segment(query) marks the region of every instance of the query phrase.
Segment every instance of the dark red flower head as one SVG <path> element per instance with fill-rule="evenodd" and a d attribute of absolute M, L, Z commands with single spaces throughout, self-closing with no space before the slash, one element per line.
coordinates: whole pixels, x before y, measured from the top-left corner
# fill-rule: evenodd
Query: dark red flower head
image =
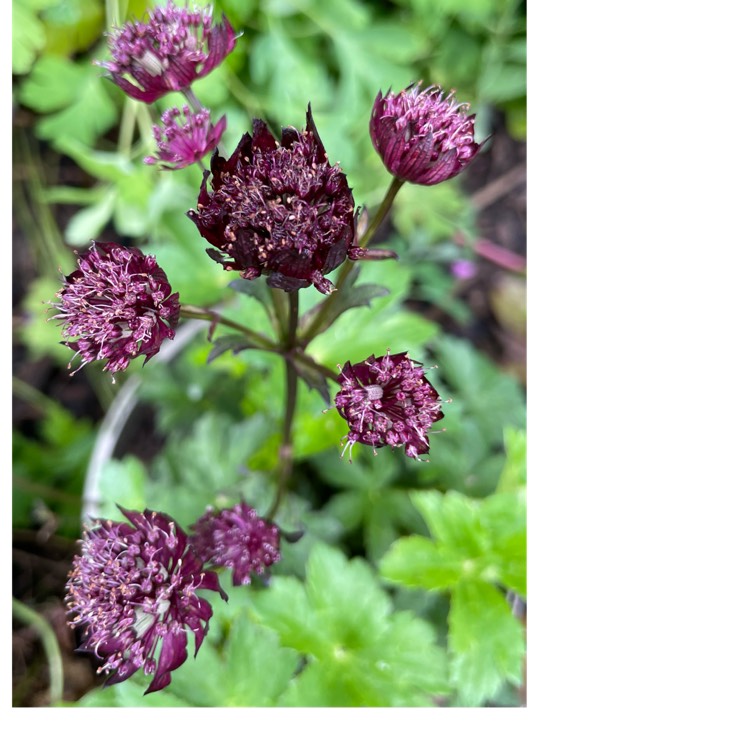
<path fill-rule="evenodd" d="M 97 62 L 109 71 L 113 80 L 128 96 L 147 103 L 151 103 L 168 93 L 185 89 L 195 80 L 205 76 L 220 64 L 236 45 L 235 32 L 225 16 L 217 26 L 212 26 L 212 7 L 190 9 L 177 7 L 169 0 L 168 5 L 152 8 L 146 22 L 131 22 L 113 30 L 108 41 L 113 60 Z"/>
<path fill-rule="evenodd" d="M 279 545 L 279 530 L 276 525 L 259 517 L 256 510 L 243 501 L 230 509 L 224 509 L 218 512 L 210 509 L 191 527 L 194 533 L 191 542 L 197 553 L 202 556 L 206 564 L 230 568 L 233 572 L 232 580 L 234 586 L 249 584 L 251 580 L 251 574 L 261 578 L 266 576 L 267 568 L 280 560 Z"/>
<path fill-rule="evenodd" d="M 418 84 L 413 84 L 397 94 L 378 92 L 371 115 L 370 132 L 373 145 L 390 173 L 403 181 L 424 185 L 432 185 L 454 177 L 472 161 L 482 145 L 474 141 L 474 115 L 466 115 L 469 104 L 457 104 L 453 91 L 446 95 L 440 87 L 432 86 L 420 91 Z"/>
<path fill-rule="evenodd" d="M 405 445 L 405 454 L 413 459 L 430 451 L 428 433 L 433 423 L 443 418 L 440 399 L 437 392 L 424 375 L 424 371 L 420 364 L 411 360 L 406 352 L 377 358 L 373 355 L 363 362 L 353 365 L 349 361 L 344 365 L 337 380 L 342 387 L 334 401 L 340 414 L 348 423 L 350 430 L 346 438 L 348 448 L 357 442 L 376 447 Z"/>
<path fill-rule="evenodd" d="M 92 528 L 84 528 L 81 553 L 75 557 L 67 585 L 66 606 L 74 617 L 69 626 L 84 626 L 82 649 L 104 660 L 98 671 L 109 673 L 106 686 L 122 682 L 142 667 L 146 675 L 155 675 L 145 693 L 161 690 L 171 682 L 171 673 L 187 659 L 188 630 L 194 634 L 196 655 L 207 631 L 213 608 L 195 593 L 201 589 L 216 591 L 227 600 L 215 573 L 202 571 L 203 563 L 188 544 L 187 534 L 167 515 L 147 510 L 142 513 L 121 510 L 130 523 L 101 520 Z"/>
<path fill-rule="evenodd" d="M 106 360 L 104 369 L 114 373 L 125 369 L 134 357 L 144 354 L 146 362 L 158 352 L 164 339 L 173 338 L 180 311 L 179 294 L 173 294 L 165 273 L 158 265 L 154 257 L 145 255 L 137 248 L 122 246 L 118 244 L 93 242 L 90 248 L 79 256 L 77 269 L 65 278 L 65 284 L 57 295 L 61 301 L 54 304 L 61 312 L 52 318 L 63 320 L 63 336 L 78 339 L 63 342 L 81 357 L 83 365 L 95 360 Z"/>
<path fill-rule="evenodd" d="M 143 158 L 146 164 L 159 164 L 165 169 L 172 170 L 181 169 L 197 162 L 205 156 L 215 150 L 226 127 L 226 116 L 222 116 L 215 126 L 211 123 L 209 110 L 203 109 L 194 114 L 186 104 L 181 110 L 176 107 L 166 110 L 161 118 L 164 127 L 154 126 L 153 131 L 157 146 L 157 155 Z"/>
<path fill-rule="evenodd" d="M 215 153 L 211 161 L 211 173 L 206 172 L 198 198 L 197 210 L 188 212 L 203 237 L 219 250 L 207 249 L 208 255 L 228 269 L 240 271 L 243 278 L 251 279 L 267 274 L 267 285 L 289 291 L 313 285 L 324 294 L 333 290 L 333 284 L 323 276 L 342 264 L 348 254 L 353 258 L 357 257 L 354 200 L 346 179 L 339 166 L 330 164 L 308 106 L 306 130 L 300 132 L 291 127 L 283 129 L 280 143 L 276 141 L 264 121 L 257 119 L 253 121 L 253 135 L 245 134 L 228 160 Z M 211 193 L 206 187 L 211 176 Z"/>

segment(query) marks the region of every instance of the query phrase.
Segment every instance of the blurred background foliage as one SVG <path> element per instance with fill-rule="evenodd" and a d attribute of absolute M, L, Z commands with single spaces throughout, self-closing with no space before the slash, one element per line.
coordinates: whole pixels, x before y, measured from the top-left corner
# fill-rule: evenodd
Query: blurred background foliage
<path fill-rule="evenodd" d="M 473 317 L 450 264 L 473 258 L 477 215 L 460 178 L 432 187 L 404 186 L 389 223 L 374 244 L 397 250 L 400 260 L 364 264 L 361 281 L 387 286 L 391 293 L 346 313 L 310 346 L 310 354 L 330 367 L 393 349 L 427 364 L 430 378 L 445 400 L 444 433 L 433 435 L 430 462 L 417 464 L 398 453 L 355 446 L 352 464 L 338 456 L 346 424 L 315 392 L 302 388 L 295 433 L 297 464 L 292 495 L 278 520 L 284 529 L 306 531 L 300 542 L 287 546 L 273 587 L 257 598 L 236 588 L 200 656 L 175 673 L 174 689 L 150 697 L 149 704 L 200 705 L 327 705 L 518 704 L 522 677 L 523 629 L 511 612 L 512 592 L 525 592 L 525 466 L 525 398 L 522 384 L 469 341 L 446 333 L 431 309 L 466 327 Z M 97 515 L 119 518 L 116 503 L 129 508 L 155 507 L 188 526 L 206 507 L 231 505 L 242 495 L 264 512 L 270 504 L 283 403 L 281 361 L 260 352 L 225 353 L 206 366 L 211 346 L 203 332 L 189 340 L 178 357 L 126 373 L 116 383 L 90 365 L 69 381 L 25 377 L 42 360 L 62 373 L 70 359 L 47 305 L 74 264 L 73 249 L 87 247 L 92 239 L 135 245 L 156 256 L 184 303 L 223 306 L 225 314 L 263 332 L 269 325 L 258 299 L 230 291 L 230 276 L 205 255 L 205 243 L 184 213 L 194 206 L 201 177 L 198 166 L 171 172 L 144 165 L 161 111 L 183 101 L 173 94 L 150 106 L 126 98 L 93 62 L 108 57 L 104 33 L 113 25 L 148 12 L 146 0 L 12 0 L 14 139 L 14 352 L 13 527 L 74 541 L 79 535 L 85 482 L 94 476 Z M 193 86 L 202 103 L 229 120 L 221 151 L 230 152 L 256 116 L 268 120 L 277 133 L 283 125 L 302 127 L 308 101 L 331 162 L 341 162 L 359 207 L 376 208 L 390 180 L 369 140 L 369 115 L 377 90 L 400 90 L 413 81 L 440 84 L 473 106 L 478 141 L 490 136 L 498 112 L 515 140 L 526 139 L 526 5 L 514 0 L 215 0 L 216 15 L 223 12 L 242 37 L 224 64 Z M 130 379 L 139 404 L 133 413 L 135 437 L 98 468 L 91 465 L 97 430 Z M 132 682 L 87 695 L 87 705 L 141 705 L 142 684 Z M 264 689 L 246 685 L 235 652 L 269 672 Z M 373 620 L 330 621 L 330 608 L 359 602 Z M 492 298 L 525 326 L 524 294 Z M 320 603 L 313 589 L 327 574 L 341 601 Z M 216 660 L 216 681 L 190 682 L 191 669 L 206 675 Z M 510 518 L 514 536 L 491 534 L 501 518 Z M 310 618 L 320 624 L 323 642 L 308 642 Z M 301 294 L 302 312 L 319 300 L 314 289 Z M 285 615 L 282 592 L 300 608 Z M 461 540 L 444 525 L 465 529 Z M 452 516 L 441 527 L 439 507 Z M 314 665 L 299 672 L 302 658 Z"/>

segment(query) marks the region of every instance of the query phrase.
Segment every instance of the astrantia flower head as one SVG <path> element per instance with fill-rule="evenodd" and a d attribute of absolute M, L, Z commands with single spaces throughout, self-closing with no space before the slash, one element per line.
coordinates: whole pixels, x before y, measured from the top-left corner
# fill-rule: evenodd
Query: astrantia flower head
<path fill-rule="evenodd" d="M 134 357 L 144 354 L 146 362 L 158 352 L 164 339 L 173 338 L 180 310 L 178 293 L 173 294 L 165 273 L 158 265 L 154 257 L 145 255 L 137 248 L 122 246 L 118 244 L 93 242 L 89 249 L 79 256 L 77 269 L 65 278 L 65 285 L 57 295 L 61 301 L 53 304 L 61 311 L 52 318 L 63 320 L 63 336 L 78 339 L 62 341 L 81 357 L 83 365 L 96 360 L 106 360 L 104 369 L 114 373 L 125 369 Z"/>
<path fill-rule="evenodd" d="M 130 523 L 101 520 L 94 527 L 84 529 L 81 554 L 75 556 L 67 587 L 66 602 L 69 612 L 75 616 L 69 626 L 84 626 L 82 649 L 104 660 L 98 671 L 109 673 L 106 686 L 122 682 L 143 667 L 145 675 L 154 675 L 146 694 L 162 689 L 171 682 L 171 673 L 187 659 L 188 630 L 194 634 L 196 655 L 207 631 L 212 611 L 210 604 L 195 593 L 202 589 L 216 591 L 227 600 L 215 573 L 202 571 L 203 563 L 188 544 L 188 535 L 167 515 L 147 510 L 142 513 L 121 510 Z"/>
<path fill-rule="evenodd" d="M 340 414 L 348 423 L 350 430 L 346 438 L 346 445 L 350 447 L 357 442 L 375 447 L 404 445 L 407 457 L 415 458 L 430 451 L 428 433 L 433 423 L 443 418 L 440 399 L 436 390 L 428 381 L 420 364 L 410 359 L 406 353 L 377 357 L 373 355 L 364 361 L 354 365 L 347 361 L 336 381 L 342 386 L 335 398 L 335 404 Z"/>
<path fill-rule="evenodd" d="M 370 123 L 370 133 L 373 144 L 390 173 L 403 181 L 424 185 L 432 185 L 454 177 L 472 161 L 482 145 L 474 141 L 474 115 L 467 115 L 468 104 L 457 104 L 453 91 L 446 95 L 440 87 L 432 86 L 420 91 L 419 84 L 414 84 L 397 94 L 379 92 L 374 103 Z"/>
<path fill-rule="evenodd" d="M 268 285 L 290 292 L 313 284 L 322 293 L 332 292 L 333 284 L 323 276 L 342 264 L 347 255 L 356 258 L 354 199 L 345 176 L 337 165 L 330 165 L 308 106 L 306 129 L 301 132 L 291 127 L 283 129 L 280 142 L 276 141 L 264 121 L 257 119 L 253 121 L 253 135 L 245 134 L 228 160 L 215 154 L 211 161 L 211 173 L 206 172 L 198 198 L 197 210 L 188 212 L 203 237 L 219 250 L 207 249 L 208 255 L 228 269 L 240 271 L 243 278 L 252 279 L 265 274 Z M 211 193 L 206 187 L 211 176 Z"/>
<path fill-rule="evenodd" d="M 209 110 L 203 109 L 196 113 L 192 112 L 186 104 L 181 110 L 176 107 L 166 110 L 161 117 L 164 127 L 154 126 L 153 131 L 157 146 L 157 155 L 144 158 L 144 162 L 151 165 L 160 163 L 163 168 L 171 170 L 184 168 L 197 162 L 216 148 L 226 127 L 226 117 L 222 116 L 214 127 L 211 122 Z"/>
<path fill-rule="evenodd" d="M 243 501 L 232 508 L 219 511 L 209 510 L 191 527 L 194 533 L 191 541 L 194 548 L 207 564 L 230 568 L 233 572 L 232 579 L 234 586 L 249 584 L 251 580 L 251 574 L 261 578 L 266 576 L 267 568 L 279 561 L 279 530 L 276 525 L 259 517 L 256 510 Z"/>
<path fill-rule="evenodd" d="M 146 21 L 131 22 L 113 30 L 108 39 L 112 60 L 97 63 L 108 70 L 113 80 L 128 96 L 150 104 L 167 93 L 185 89 L 195 80 L 205 76 L 221 63 L 236 45 L 235 32 L 225 16 L 217 26 L 212 26 L 212 7 L 192 9 L 178 7 L 170 0 L 167 5 L 152 8 Z"/>

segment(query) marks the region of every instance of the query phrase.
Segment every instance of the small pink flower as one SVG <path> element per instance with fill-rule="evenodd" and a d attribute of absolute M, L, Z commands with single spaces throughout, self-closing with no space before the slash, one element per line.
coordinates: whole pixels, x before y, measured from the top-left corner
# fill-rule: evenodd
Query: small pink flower
<path fill-rule="evenodd" d="M 212 11 L 211 7 L 190 9 L 177 7 L 169 0 L 168 5 L 152 8 L 146 21 L 129 22 L 113 30 L 108 39 L 112 60 L 97 63 L 109 71 L 112 79 L 128 96 L 150 104 L 167 93 L 184 90 L 194 81 L 205 76 L 221 63 L 236 45 L 235 32 L 225 16 L 217 26 L 212 26 Z"/>
<path fill-rule="evenodd" d="M 390 173 L 403 181 L 424 185 L 432 185 L 454 177 L 469 165 L 481 147 L 474 139 L 474 115 L 466 115 L 469 104 L 457 104 L 453 91 L 446 95 L 440 87 L 432 86 L 420 91 L 418 84 L 414 84 L 397 94 L 379 92 L 374 103 L 370 123 L 370 133 L 373 144 Z"/>
<path fill-rule="evenodd" d="M 60 301 L 54 305 L 61 311 L 52 318 L 62 320 L 63 334 L 66 338 L 77 337 L 63 342 L 81 357 L 83 365 L 96 360 L 107 360 L 103 369 L 114 373 L 125 369 L 134 358 L 144 354 L 146 362 L 158 352 L 164 340 L 173 338 L 180 311 L 179 295 L 172 290 L 165 274 L 152 256 L 144 255 L 140 249 L 109 243 L 93 242 L 89 249 L 79 256 L 77 269 L 65 278 L 65 284 L 57 295 Z"/>
<path fill-rule="evenodd" d="M 335 404 L 340 414 L 348 423 L 350 430 L 346 438 L 348 448 L 357 442 L 376 447 L 405 445 L 405 454 L 412 459 L 429 452 L 428 432 L 433 423 L 443 418 L 440 396 L 426 378 L 420 363 L 410 360 L 406 352 L 377 358 L 373 355 L 364 361 L 354 365 L 347 361 L 336 381 L 342 386 L 335 398 Z"/>
<path fill-rule="evenodd" d="M 106 686 L 125 681 L 141 668 L 154 678 L 145 693 L 161 690 L 171 682 L 171 672 L 187 660 L 188 630 L 194 634 L 196 654 L 207 632 L 212 606 L 196 594 L 200 589 L 218 592 L 225 601 L 227 596 L 220 586 L 216 572 L 203 572 L 203 563 L 190 546 L 187 535 L 169 515 L 146 510 L 142 513 L 120 509 L 130 523 L 99 520 L 94 527 L 84 529 L 80 555 L 75 556 L 67 585 L 66 606 L 73 617 L 70 627 L 84 626 L 82 649 L 104 660 L 98 671 L 109 673 Z"/>
<path fill-rule="evenodd" d="M 279 529 L 275 524 L 259 517 L 256 510 L 243 501 L 230 509 L 224 509 L 217 512 L 210 509 L 191 527 L 194 533 L 191 541 L 196 551 L 207 564 L 230 568 L 233 572 L 232 580 L 234 586 L 249 584 L 251 580 L 251 574 L 261 578 L 265 576 L 269 567 L 280 560 L 279 545 Z"/>
<path fill-rule="evenodd" d="M 162 168 L 172 170 L 181 169 L 197 162 L 205 156 L 215 150 L 226 127 L 226 117 L 222 116 L 214 127 L 211 122 L 209 110 L 204 109 L 194 114 L 186 104 L 181 110 L 176 107 L 166 110 L 161 117 L 164 127 L 154 126 L 154 137 L 157 143 L 157 155 L 144 158 L 144 163 L 153 165 L 161 162 Z"/>

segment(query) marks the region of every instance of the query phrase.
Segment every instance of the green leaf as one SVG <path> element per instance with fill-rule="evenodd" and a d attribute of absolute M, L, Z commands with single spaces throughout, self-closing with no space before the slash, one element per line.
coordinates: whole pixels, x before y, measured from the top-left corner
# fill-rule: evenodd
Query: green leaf
<path fill-rule="evenodd" d="M 206 641 L 195 659 L 190 659 L 172 674 L 172 684 L 165 690 L 193 706 L 218 706 L 225 707 L 248 706 L 261 707 L 274 706 L 296 670 L 300 658 L 292 649 L 281 648 L 276 633 L 251 622 L 247 607 L 234 607 L 227 638 L 219 645 Z M 225 606 L 223 602 L 216 605 L 216 610 Z"/>
<path fill-rule="evenodd" d="M 479 706 L 496 693 L 504 680 L 519 685 L 522 680 L 523 662 L 525 651 L 524 626 L 513 616 L 510 606 L 501 593 L 491 584 L 481 581 L 462 581 L 453 592 L 449 617 L 449 648 L 451 655 L 451 676 L 453 684 L 458 690 L 460 700 L 467 705 Z"/>
<path fill-rule="evenodd" d="M 171 433 L 165 449 L 155 459 L 144 494 L 149 506 L 158 500 L 159 510 L 172 516 L 184 526 L 190 526 L 205 510 L 207 505 L 216 504 L 217 498 L 228 497 L 233 504 L 241 494 L 247 495 L 249 502 L 256 505 L 255 496 L 263 501 L 266 495 L 265 478 L 260 475 L 248 475 L 246 468 L 247 461 L 267 438 L 273 428 L 260 413 L 237 424 L 225 414 L 207 413 L 196 420 L 187 434 L 180 431 Z M 106 490 L 104 501 L 119 502 L 119 489 L 108 483 L 102 489 Z"/>
<path fill-rule="evenodd" d="M 264 279 L 260 278 L 255 280 L 241 279 L 236 279 L 230 282 L 229 287 L 239 293 L 250 297 L 258 301 L 262 306 L 269 320 L 274 326 L 278 325 L 274 309 L 271 295 L 271 291 Z"/>
<path fill-rule="evenodd" d="M 41 58 L 31 74 L 24 82 L 18 92 L 19 100 L 26 106 L 40 113 L 50 113 L 62 109 L 75 101 L 78 90 L 85 80 L 88 71 L 63 56 L 51 55 L 47 54 Z M 13 4 L 14 14 L 17 4 L 15 0 Z"/>
<path fill-rule="evenodd" d="M 65 229 L 64 236 L 67 243 L 80 247 L 89 245 L 92 240 L 100 235 L 103 229 L 112 217 L 117 199 L 117 192 L 115 188 L 109 188 L 99 201 L 77 212 L 69 221 Z"/>
<path fill-rule="evenodd" d="M 330 297 L 326 298 L 306 313 L 300 322 L 302 340 L 306 340 L 307 328 L 314 319 L 317 327 L 316 335 L 328 329 L 347 310 L 357 307 L 369 307 L 372 300 L 389 294 L 389 289 L 376 284 L 362 284 L 354 286 L 360 271 L 360 266 L 356 266 L 343 283 L 337 288 L 337 292 Z M 323 315 L 318 322 L 321 311 Z"/>
<path fill-rule="evenodd" d="M 150 681 L 139 673 L 125 681 L 110 687 L 94 689 L 81 698 L 75 705 L 82 708 L 99 707 L 186 707 L 190 705 L 167 690 L 161 690 L 147 696 L 143 695 Z"/>
<path fill-rule="evenodd" d="M 119 513 L 114 506 L 119 505 L 127 509 L 141 509 L 146 507 L 150 501 L 147 495 L 147 472 L 143 463 L 137 458 L 133 456 L 126 456 L 121 460 L 111 460 L 103 467 L 99 482 L 98 489 L 102 496 L 109 499 L 108 509 L 101 508 L 101 515 L 105 517 L 119 517 Z"/>
<path fill-rule="evenodd" d="M 303 653 L 325 658 L 327 650 L 327 635 L 319 630 L 317 615 L 308 600 L 304 586 L 300 581 L 289 577 L 275 576 L 270 590 L 259 592 L 253 600 L 253 608 L 260 621 L 278 633 L 281 643 Z"/>
<path fill-rule="evenodd" d="M 487 498 L 481 505 L 479 511 L 482 524 L 489 542 L 488 552 L 485 558 L 489 564 L 483 571 L 484 579 L 499 583 L 523 596 L 526 596 L 526 509 L 525 500 L 518 491 L 513 492 L 499 493 Z"/>
<path fill-rule="evenodd" d="M 27 0 L 12 0 L 12 16 L 11 20 L 12 44 L 12 74 L 17 75 L 22 75 L 27 73 L 31 70 L 37 55 L 45 46 L 46 42 L 45 29 L 35 12 L 56 2 L 56 0 L 36 0 L 32 3 Z"/>
<path fill-rule="evenodd" d="M 328 384 L 329 380 L 326 375 L 314 366 L 314 360 L 304 356 L 298 356 L 292 359 L 292 363 L 297 374 L 306 384 L 308 388 L 319 393 L 326 406 L 329 406 L 331 402 L 329 386 Z"/>
<path fill-rule="evenodd" d="M 105 81 L 92 67 L 81 79 L 77 87 L 75 98 L 62 109 L 41 119 L 37 128 L 37 132 L 40 138 L 52 140 L 58 148 L 61 140 L 71 137 L 76 138 L 80 143 L 90 146 L 94 144 L 97 138 L 115 124 L 118 118 L 118 111 L 105 86 Z"/>
<path fill-rule="evenodd" d="M 498 492 L 520 489 L 526 489 L 526 431 L 508 427 L 503 431 L 506 454 L 506 459 L 498 486 Z"/>
<path fill-rule="evenodd" d="M 431 540 L 423 537 L 414 536 L 396 541 L 380 563 L 380 574 L 388 581 L 409 587 L 417 587 L 433 591 L 446 590 L 455 586 L 461 577 L 463 560 L 461 556 L 448 554 Z"/>
<path fill-rule="evenodd" d="M 479 352 L 467 341 L 449 336 L 441 336 L 431 344 L 440 367 L 438 371 L 440 378 L 449 384 L 457 400 L 476 421 L 483 439 L 488 445 L 500 447 L 502 443 L 502 430 L 507 427 L 525 427 L 526 409 L 522 390 L 515 379 L 501 370 L 485 356 Z"/>
<path fill-rule="evenodd" d="M 262 623 L 278 632 L 282 644 L 296 649 L 307 658 L 307 665 L 282 698 L 284 705 L 390 706 L 401 705 L 430 705 L 431 696 L 447 690 L 444 652 L 434 645 L 434 636 L 429 625 L 407 613 L 392 614 L 390 600 L 367 564 L 359 559 L 347 560 L 342 552 L 318 543 L 312 550 L 308 560 L 305 586 L 295 580 L 276 576 L 268 590 L 259 592 L 252 603 Z"/>
<path fill-rule="evenodd" d="M 369 640 L 377 637 L 385 626 L 386 617 L 390 609 L 390 601 L 367 564 L 359 559 L 347 561 L 343 554 L 336 549 L 319 545 L 312 552 L 308 561 L 306 586 L 308 599 L 312 608 L 316 611 L 320 625 L 330 637 L 348 649 L 356 649 Z"/>
<path fill-rule="evenodd" d="M 412 492 L 413 502 L 423 516 L 432 535 L 443 547 L 467 559 L 473 559 L 481 556 L 484 550 L 482 540 L 483 534 L 477 503 L 455 492 L 449 492 L 443 495 L 437 492 L 425 492 Z"/>
<path fill-rule="evenodd" d="M 404 236 L 410 236 L 421 230 L 431 242 L 435 242 L 452 237 L 457 229 L 472 224 L 472 211 L 468 198 L 460 189 L 456 181 L 450 181 L 427 187 L 408 183 L 401 189 L 393 210 L 393 221 L 399 233 Z"/>
<path fill-rule="evenodd" d="M 225 352 L 231 351 L 235 354 L 248 349 L 257 349 L 258 347 L 248 340 L 246 336 L 239 334 L 229 334 L 221 337 L 213 341 L 211 350 L 205 362 L 209 363 Z"/>
<path fill-rule="evenodd" d="M 50 355 L 56 363 L 64 367 L 72 360 L 73 353 L 69 348 L 61 344 L 63 337 L 60 322 L 51 318 L 59 311 L 50 304 L 56 301 L 56 294 L 62 286 L 62 281 L 40 275 L 30 284 L 23 303 L 24 316 L 22 324 L 18 330 L 22 343 L 28 348 L 31 359 Z"/>

